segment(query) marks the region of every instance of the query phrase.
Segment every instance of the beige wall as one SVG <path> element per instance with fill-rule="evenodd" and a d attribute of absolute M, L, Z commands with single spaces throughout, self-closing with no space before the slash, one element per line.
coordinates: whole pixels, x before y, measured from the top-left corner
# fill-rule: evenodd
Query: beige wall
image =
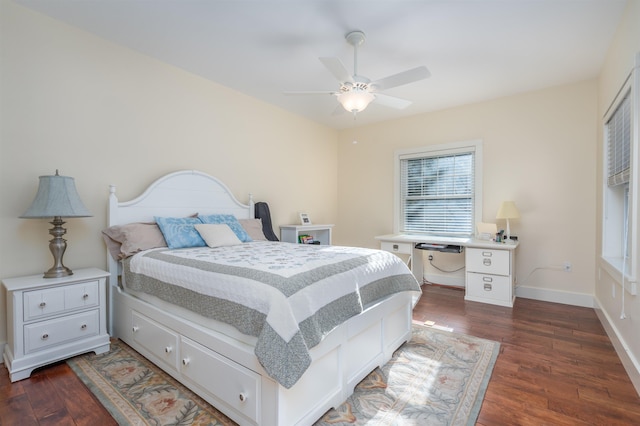
<path fill-rule="evenodd" d="M 595 168 L 597 84 L 594 80 L 427 114 L 341 132 L 339 144 L 338 193 L 340 242 L 372 247 L 379 246 L 374 236 L 393 232 L 394 150 L 450 142 L 483 139 L 483 221 L 494 222 L 498 207 L 503 200 L 515 200 L 522 218 L 511 222 L 512 233 L 519 236 L 521 244 L 517 251 L 516 270 L 518 293 L 569 303 L 581 304 L 584 299 L 590 301 L 594 290 L 593 259 L 595 252 L 593 233 L 595 226 Z M 569 273 L 560 270 L 564 261 L 573 263 L 573 271 Z M 460 265 L 462 260 L 441 259 L 445 264 Z M 436 262 L 443 255 L 435 253 Z M 504 229 L 505 222 L 497 222 Z"/>
<path fill-rule="evenodd" d="M 628 5 L 623 16 L 623 20 L 617 31 L 616 36 L 609 50 L 599 81 L 598 120 L 598 143 L 596 152 L 598 156 L 595 189 L 597 196 L 597 226 L 595 231 L 596 247 L 595 269 L 594 273 L 597 279 L 595 293 L 597 301 L 608 321 L 635 364 L 635 369 L 640 369 L 640 340 L 639 336 L 640 306 L 640 297 L 625 293 L 624 308 L 626 319 L 620 319 L 623 306 L 620 277 L 611 277 L 602 266 L 600 258 L 602 239 L 602 216 L 603 148 L 603 127 L 602 118 L 633 67 L 635 55 L 640 51 L 640 0 L 631 0 Z M 640 390 L 640 380 L 636 378 L 636 388 Z M 640 252 L 635 254 L 640 257 Z"/>
<path fill-rule="evenodd" d="M 16 5 L 2 0 L 0 14 L 2 67 L 1 71 L 0 202 L 0 278 L 43 272 L 54 264 L 48 246 L 50 225 L 44 220 L 26 220 L 17 218 L 30 204 L 36 192 L 39 175 L 53 174 L 57 167 L 62 174 L 74 177 L 81 197 L 94 217 L 67 221 L 69 247 L 64 258 L 65 264 L 72 269 L 91 266 L 106 267 L 106 253 L 99 231 L 106 226 L 108 184 L 116 184 L 121 201 L 133 198 L 155 179 L 169 172 L 184 169 L 196 169 L 221 178 L 241 202 L 247 202 L 250 191 L 256 201 L 269 201 L 276 231 L 278 225 L 298 221 L 297 212 L 304 209 L 317 222 L 335 223 L 337 212 L 337 132 L 316 124 L 135 52 L 117 46 Z M 0 344 L 6 340 L 5 318 L 4 313 L 0 317 Z M 4 306 L 4 291 L 0 291 L 0 306 Z M 322 173 L 308 171 L 309 163 Z"/>

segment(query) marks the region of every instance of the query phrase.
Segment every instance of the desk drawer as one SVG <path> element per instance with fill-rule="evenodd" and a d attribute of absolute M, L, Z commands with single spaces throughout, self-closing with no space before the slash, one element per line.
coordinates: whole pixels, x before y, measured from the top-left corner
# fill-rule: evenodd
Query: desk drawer
<path fill-rule="evenodd" d="M 467 273 L 466 297 L 470 299 L 477 300 L 483 299 L 489 302 L 494 301 L 510 305 L 511 301 L 511 285 L 509 277 L 474 273 Z"/>
<path fill-rule="evenodd" d="M 382 250 L 394 253 L 407 254 L 412 254 L 412 243 L 407 243 L 385 242 L 381 242 L 381 250 Z"/>
<path fill-rule="evenodd" d="M 487 274 L 510 275 L 510 254 L 508 250 L 470 248 L 467 248 L 466 253 L 466 272 L 475 272 Z"/>

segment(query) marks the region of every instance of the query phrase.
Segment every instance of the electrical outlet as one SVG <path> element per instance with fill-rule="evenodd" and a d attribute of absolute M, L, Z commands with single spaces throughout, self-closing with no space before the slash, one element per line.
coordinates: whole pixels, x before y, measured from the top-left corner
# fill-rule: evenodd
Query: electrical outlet
<path fill-rule="evenodd" d="M 571 262 L 567 261 L 565 261 L 563 265 L 564 271 L 567 272 L 571 272 L 572 270 L 572 266 Z"/>

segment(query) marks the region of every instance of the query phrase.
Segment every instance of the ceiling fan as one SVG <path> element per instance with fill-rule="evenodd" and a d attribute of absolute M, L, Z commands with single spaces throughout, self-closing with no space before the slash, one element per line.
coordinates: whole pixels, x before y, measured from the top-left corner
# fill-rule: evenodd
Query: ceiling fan
<path fill-rule="evenodd" d="M 336 91 L 319 91 L 283 92 L 287 95 L 306 95 L 327 94 L 336 96 L 341 105 L 333 113 L 337 114 L 346 111 L 355 113 L 363 111 L 374 99 L 378 104 L 398 109 L 404 109 L 410 105 L 411 101 L 387 95 L 380 93 L 381 91 L 407 84 L 427 78 L 431 75 L 428 69 L 424 66 L 413 68 L 372 82 L 369 78 L 358 74 L 358 47 L 365 42 L 365 34 L 361 31 L 352 31 L 347 34 L 345 38 L 354 48 L 354 72 L 351 76 L 339 58 L 331 57 L 319 57 L 320 60 L 339 82 L 341 87 Z"/>

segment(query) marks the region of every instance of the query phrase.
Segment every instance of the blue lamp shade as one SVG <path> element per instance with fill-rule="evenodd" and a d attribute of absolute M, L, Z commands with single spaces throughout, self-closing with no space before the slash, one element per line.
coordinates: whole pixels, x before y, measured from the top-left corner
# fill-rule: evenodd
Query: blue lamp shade
<path fill-rule="evenodd" d="M 90 217 L 91 214 L 82 202 L 76 189 L 74 179 L 71 177 L 58 175 L 58 170 L 55 176 L 40 176 L 38 190 L 35 198 L 31 205 L 19 218 L 38 218 L 65 217 Z"/>
<path fill-rule="evenodd" d="M 81 201 L 76 189 L 74 179 L 66 176 L 59 176 L 57 169 L 55 176 L 40 176 L 38 190 L 35 198 L 31 205 L 20 218 L 53 218 L 51 224 L 55 226 L 48 231 L 54 238 L 49 241 L 49 248 L 54 258 L 54 266 L 44 273 L 44 278 L 57 278 L 72 275 L 72 271 L 63 265 L 62 259 L 67 246 L 66 240 L 62 236 L 66 233 L 66 229 L 61 226 L 65 223 L 61 217 L 88 217 L 92 215 Z"/>

